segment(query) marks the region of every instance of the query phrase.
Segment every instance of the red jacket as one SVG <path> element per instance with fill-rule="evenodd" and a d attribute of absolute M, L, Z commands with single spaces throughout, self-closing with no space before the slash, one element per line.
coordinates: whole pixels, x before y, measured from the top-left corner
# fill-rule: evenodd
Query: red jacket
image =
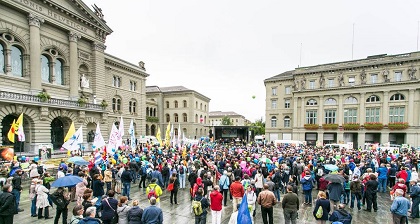
<path fill-rule="evenodd" d="M 397 173 L 396 177 L 399 178 L 405 179 L 403 180 L 407 182 L 408 174 L 405 170 L 401 170 L 401 171 Z"/>
<path fill-rule="evenodd" d="M 233 197 L 237 197 L 242 198 L 244 194 L 245 193 L 244 188 L 240 182 L 236 181 L 232 183 L 230 187 L 230 190 Z"/>
<path fill-rule="evenodd" d="M 223 196 L 219 191 L 215 190 L 211 192 L 210 197 L 210 201 L 211 205 L 210 206 L 211 210 L 216 211 L 220 211 L 222 210 L 222 206 Z"/>

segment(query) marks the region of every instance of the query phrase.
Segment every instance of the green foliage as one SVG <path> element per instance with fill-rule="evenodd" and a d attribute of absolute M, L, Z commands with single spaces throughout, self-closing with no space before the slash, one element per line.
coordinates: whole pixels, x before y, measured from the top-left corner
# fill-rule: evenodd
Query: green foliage
<path fill-rule="evenodd" d="M 317 124 L 304 124 L 304 128 L 308 130 L 315 130 L 319 128 L 319 125 Z"/>
<path fill-rule="evenodd" d="M 392 122 L 394 123 L 389 123 L 388 125 L 388 129 L 393 130 L 400 130 L 407 129 L 409 126 L 407 122 Z"/>
<path fill-rule="evenodd" d="M 233 125 L 232 121 L 231 120 L 228 116 L 224 116 L 222 119 L 222 125 Z"/>
<path fill-rule="evenodd" d="M 343 124 L 343 129 L 346 130 L 358 130 L 360 128 L 360 124 L 358 123 L 347 123 Z"/>
<path fill-rule="evenodd" d="M 338 129 L 338 124 L 324 124 L 322 125 L 323 129 L 328 130 L 334 130 Z"/>
<path fill-rule="evenodd" d="M 364 123 L 364 128 L 368 130 L 379 130 L 383 129 L 383 125 L 384 126 L 382 123 L 378 122 L 368 122 Z"/>
<path fill-rule="evenodd" d="M 157 117 L 153 117 L 147 116 L 146 119 L 147 122 L 151 122 L 155 123 L 159 122 L 159 118 Z"/>
<path fill-rule="evenodd" d="M 254 135 L 265 135 L 265 123 L 262 118 L 261 119 L 257 119 L 255 122 L 250 124 L 250 126 L 253 126 L 249 129 L 254 132 Z"/>
<path fill-rule="evenodd" d="M 47 101 L 51 98 L 49 94 L 47 93 L 45 89 L 43 89 L 42 92 L 38 93 L 37 96 L 39 97 L 42 102 L 46 102 Z"/>

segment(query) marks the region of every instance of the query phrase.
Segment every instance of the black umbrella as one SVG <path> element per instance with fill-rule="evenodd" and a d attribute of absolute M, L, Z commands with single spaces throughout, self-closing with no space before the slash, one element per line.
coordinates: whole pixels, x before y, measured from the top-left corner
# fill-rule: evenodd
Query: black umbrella
<path fill-rule="evenodd" d="M 344 177 L 340 175 L 336 174 L 329 174 L 325 176 L 324 179 L 330 182 L 335 183 L 342 183 L 346 181 Z"/>

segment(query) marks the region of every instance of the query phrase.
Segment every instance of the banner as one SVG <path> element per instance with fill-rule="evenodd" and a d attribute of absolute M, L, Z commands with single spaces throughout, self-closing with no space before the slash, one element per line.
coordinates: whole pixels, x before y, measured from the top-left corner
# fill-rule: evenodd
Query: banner
<path fill-rule="evenodd" d="M 99 124 L 97 124 L 93 145 L 92 149 L 97 149 L 102 147 L 106 145 L 103 137 L 100 130 Z"/>
<path fill-rule="evenodd" d="M 14 149 L 13 147 L 5 146 L 0 146 L 0 159 L 8 161 L 12 161 L 14 157 Z"/>

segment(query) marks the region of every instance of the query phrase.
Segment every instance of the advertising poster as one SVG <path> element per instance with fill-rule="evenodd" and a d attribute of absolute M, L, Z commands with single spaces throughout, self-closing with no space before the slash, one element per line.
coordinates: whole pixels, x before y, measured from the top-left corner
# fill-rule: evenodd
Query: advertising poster
<path fill-rule="evenodd" d="M 10 146 L 0 146 L 0 158 L 1 160 L 12 161 L 14 157 L 14 148 Z"/>

